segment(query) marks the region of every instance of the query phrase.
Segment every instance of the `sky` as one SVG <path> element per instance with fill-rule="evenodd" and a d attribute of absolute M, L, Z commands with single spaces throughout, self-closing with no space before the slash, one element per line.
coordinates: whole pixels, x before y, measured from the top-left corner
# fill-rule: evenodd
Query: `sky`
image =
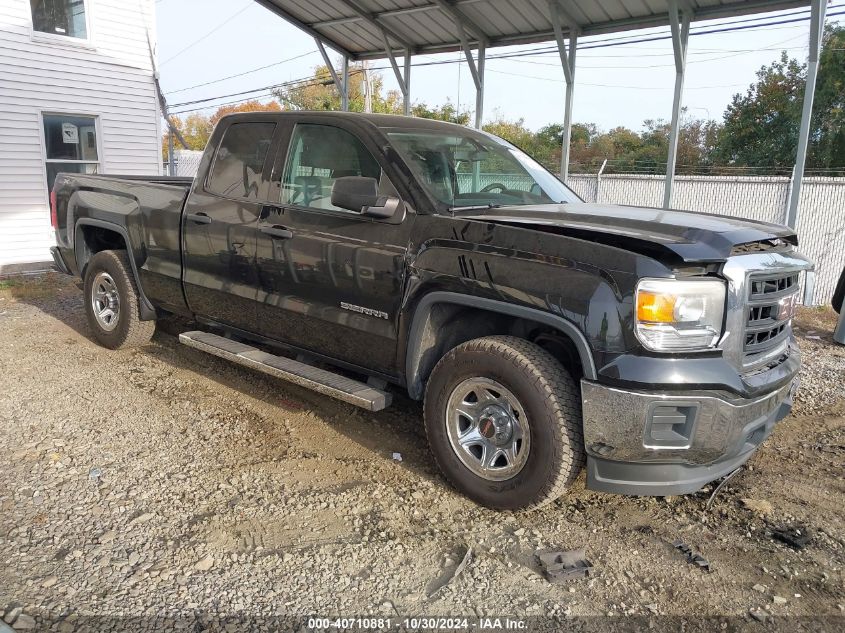
<path fill-rule="evenodd" d="M 251 0 L 156 0 L 158 62 L 162 88 L 174 114 L 202 106 L 208 115 L 219 106 L 250 95 L 223 96 L 311 76 L 322 59 L 312 38 Z M 675 75 L 671 39 L 602 47 L 595 46 L 627 34 L 579 38 L 576 70 L 573 121 L 597 124 L 603 131 L 622 125 L 639 131 L 646 119 L 670 119 Z M 761 66 L 771 63 L 784 51 L 803 62 L 807 59 L 809 8 L 757 15 L 753 23 L 806 18 L 789 24 L 762 26 L 729 33 L 705 33 L 751 16 L 692 23 L 683 101 L 689 117 L 720 120 L 734 93 L 747 91 Z M 492 59 L 497 54 L 537 49 L 538 45 L 489 49 L 486 66 L 484 120 L 523 119 L 531 130 L 563 120 L 564 82 L 558 52 L 514 59 Z M 457 53 L 415 56 L 411 72 L 412 101 L 434 105 L 449 101 L 459 104 L 462 112 L 475 110 L 475 88 L 465 60 Z M 669 27 L 636 31 L 635 37 L 668 36 Z M 391 69 L 381 70 L 386 90 L 398 88 Z M 845 0 L 834 0 L 828 4 L 828 14 L 845 13 Z M 224 81 L 219 79 L 271 64 L 269 68 Z M 221 97 L 205 104 L 178 105 L 212 97 Z M 374 60 L 371 67 L 388 67 L 387 60 Z M 269 90 L 254 93 L 262 100 L 270 99 Z M 832 15 L 827 22 L 845 19 L 845 15 Z M 443 60 L 453 63 L 420 65 Z M 340 56 L 329 53 L 339 66 Z"/>

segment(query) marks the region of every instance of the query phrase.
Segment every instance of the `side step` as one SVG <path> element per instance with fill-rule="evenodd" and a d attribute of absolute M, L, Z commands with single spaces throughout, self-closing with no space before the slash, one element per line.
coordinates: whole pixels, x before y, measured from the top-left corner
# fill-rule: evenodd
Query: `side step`
<path fill-rule="evenodd" d="M 199 331 L 191 331 L 179 334 L 179 341 L 186 345 L 282 379 L 359 407 L 372 411 L 380 411 L 391 404 L 392 397 L 390 393 L 371 387 L 364 383 L 285 357 L 273 355 L 245 344 L 210 333 Z"/>

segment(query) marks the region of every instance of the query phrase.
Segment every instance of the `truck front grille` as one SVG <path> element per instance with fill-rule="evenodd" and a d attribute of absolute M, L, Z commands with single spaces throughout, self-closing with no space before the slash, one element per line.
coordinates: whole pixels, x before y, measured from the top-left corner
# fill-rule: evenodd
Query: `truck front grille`
<path fill-rule="evenodd" d="M 799 274 L 794 272 L 776 274 L 754 275 L 749 278 L 747 304 L 747 318 L 745 332 L 744 353 L 747 361 L 753 361 L 783 344 L 789 336 L 789 326 L 797 296 L 799 281 Z"/>

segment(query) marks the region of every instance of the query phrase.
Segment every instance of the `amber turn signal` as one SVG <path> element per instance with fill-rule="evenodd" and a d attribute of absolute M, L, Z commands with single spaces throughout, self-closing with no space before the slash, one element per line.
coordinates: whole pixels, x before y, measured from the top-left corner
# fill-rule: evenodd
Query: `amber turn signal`
<path fill-rule="evenodd" d="M 663 323 L 671 323 L 675 321 L 674 311 L 676 300 L 675 296 L 667 294 L 640 290 L 637 294 L 637 318 L 640 322 Z"/>

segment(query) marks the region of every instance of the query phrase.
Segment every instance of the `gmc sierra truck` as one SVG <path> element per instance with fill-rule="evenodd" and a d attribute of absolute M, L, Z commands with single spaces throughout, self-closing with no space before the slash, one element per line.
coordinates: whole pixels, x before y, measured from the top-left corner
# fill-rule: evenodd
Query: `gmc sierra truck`
<path fill-rule="evenodd" d="M 486 133 L 443 122 L 395 116 L 336 113 L 241 113 L 223 118 L 214 130 L 195 179 L 59 174 L 51 195 L 55 263 L 62 271 L 84 279 L 84 305 L 95 340 L 111 349 L 148 343 L 158 318 L 180 314 L 203 328 L 179 335 L 184 344 L 374 411 L 389 406 L 396 387 L 423 402 L 424 424 L 433 456 L 448 481 L 477 502 L 495 509 L 531 508 L 553 500 L 567 489 L 585 465 L 589 489 L 636 495 L 690 494 L 742 465 L 791 409 L 801 359 L 791 328 L 802 273 L 813 265 L 796 251 L 797 235 L 785 227 L 736 218 L 668 210 L 586 203 L 519 148 Z"/>

